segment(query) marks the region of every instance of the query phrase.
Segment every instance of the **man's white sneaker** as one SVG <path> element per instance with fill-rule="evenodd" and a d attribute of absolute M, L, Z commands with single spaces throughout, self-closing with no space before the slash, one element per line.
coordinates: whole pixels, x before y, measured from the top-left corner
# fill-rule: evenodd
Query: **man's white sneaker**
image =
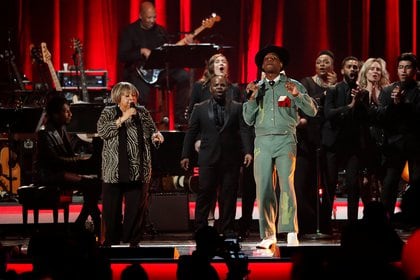
<path fill-rule="evenodd" d="M 277 242 L 276 238 L 273 234 L 273 236 L 267 237 L 263 239 L 260 243 L 258 243 L 256 247 L 259 249 L 270 249 L 273 245 L 275 246 Z"/>
<path fill-rule="evenodd" d="M 295 232 L 289 232 L 287 235 L 287 245 L 290 246 L 297 246 L 299 245 L 299 241 L 297 235 L 297 233 Z"/>

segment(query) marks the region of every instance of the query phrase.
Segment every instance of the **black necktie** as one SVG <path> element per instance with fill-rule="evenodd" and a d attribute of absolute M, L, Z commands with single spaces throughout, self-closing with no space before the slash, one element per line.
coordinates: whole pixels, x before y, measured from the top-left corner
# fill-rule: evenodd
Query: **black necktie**
<path fill-rule="evenodd" d="M 269 85 L 272 86 L 275 84 L 275 81 L 271 80 L 270 82 L 269 80 Z"/>
<path fill-rule="evenodd" d="M 219 121 L 221 126 L 223 126 L 224 122 L 224 106 L 218 105 L 218 113 L 219 117 L 218 115 Z"/>
<path fill-rule="evenodd" d="M 216 125 L 222 127 L 224 123 L 224 106 L 222 106 L 217 103 L 215 103 L 214 106 L 214 112 L 216 121 Z"/>

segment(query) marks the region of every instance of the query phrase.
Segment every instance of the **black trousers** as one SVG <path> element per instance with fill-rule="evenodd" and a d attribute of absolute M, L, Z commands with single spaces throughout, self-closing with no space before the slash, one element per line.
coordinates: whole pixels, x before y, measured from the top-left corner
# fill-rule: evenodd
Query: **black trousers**
<path fill-rule="evenodd" d="M 334 199 L 338 181 L 338 174 L 340 166 L 346 170 L 345 181 L 345 188 L 347 193 L 348 207 L 347 212 L 349 221 L 354 221 L 358 219 L 358 207 L 360 195 L 360 186 L 361 182 L 360 178 L 361 168 L 361 163 L 360 161 L 361 157 L 360 152 L 353 150 L 332 151 L 327 149 L 326 152 L 326 186 L 320 207 L 320 228 L 322 233 L 331 233 L 331 218 Z"/>
<path fill-rule="evenodd" d="M 248 167 L 242 167 L 242 177 L 240 181 L 241 182 L 242 200 L 242 215 L 240 219 L 240 226 L 242 231 L 249 230 L 252 222 L 252 217 L 256 195 L 256 185 L 253 170 L 253 166 L 252 164 Z"/>
<path fill-rule="evenodd" d="M 401 180 L 401 175 L 407 160 L 409 165 L 409 182 L 410 188 L 417 189 L 411 193 L 420 193 L 419 188 L 420 190 L 420 151 L 419 142 L 415 139 L 402 139 L 390 145 L 385 148 L 385 176 L 382 189 L 381 198 L 388 212 L 388 214 L 392 216 L 395 210 L 395 206 L 399 190 L 399 183 Z M 420 217 L 420 212 L 415 216 Z M 419 205 L 419 200 L 417 200 L 417 205 Z"/>
<path fill-rule="evenodd" d="M 318 182 L 317 164 L 321 165 L 322 159 L 321 149 L 317 150 L 314 146 L 310 151 L 304 151 L 298 147 L 296 161 L 296 165 L 294 177 L 295 183 L 295 188 L 297 204 L 297 210 L 299 229 L 299 233 L 306 234 L 311 233 L 315 233 L 317 229 L 317 211 L 318 187 L 323 187 L 323 178 L 322 174 L 319 174 L 321 182 Z M 319 173 L 325 171 L 323 167 L 319 165 Z"/>
<path fill-rule="evenodd" d="M 195 213 L 195 220 L 197 228 L 198 228 L 208 225 L 208 216 L 210 211 L 213 206 L 218 194 L 217 200 L 219 204 L 219 232 L 224 233 L 234 232 L 234 224 L 236 212 L 236 207 L 239 173 L 239 166 L 220 166 L 200 166 L 199 173 L 199 189 L 197 195 Z M 218 185 L 220 188 L 218 193 L 217 189 Z"/>
<path fill-rule="evenodd" d="M 141 240 L 144 215 L 147 209 L 147 204 L 149 185 L 138 182 L 131 182 L 129 183 L 117 183 L 113 184 L 109 183 L 103 183 L 102 196 L 102 203 L 103 207 L 102 212 L 102 216 L 104 232 L 104 245 L 108 245 L 119 244 L 121 240 L 123 243 L 138 244 Z"/>

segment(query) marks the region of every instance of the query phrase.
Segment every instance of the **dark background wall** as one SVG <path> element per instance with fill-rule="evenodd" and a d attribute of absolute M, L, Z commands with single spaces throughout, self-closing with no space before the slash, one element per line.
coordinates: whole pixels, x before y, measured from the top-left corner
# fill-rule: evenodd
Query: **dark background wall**
<path fill-rule="evenodd" d="M 158 21 L 165 19 L 164 23 L 173 38 L 173 43 L 178 40 L 181 32 L 190 31 L 201 25 L 201 21 L 214 12 L 221 16 L 222 20 L 210 28 L 203 31 L 197 38 L 202 42 L 210 42 L 230 47 L 223 50 L 230 60 L 231 68 L 231 80 L 242 83 L 255 79 L 258 74 L 253 64 L 254 55 L 259 48 L 268 44 L 280 43 L 290 50 L 291 56 L 291 63 L 287 70 L 290 75 L 298 79 L 313 74 L 316 55 L 321 49 L 330 49 L 336 54 L 336 71 L 339 72 L 340 61 L 347 55 L 354 55 L 364 60 L 370 57 L 382 57 L 386 59 L 390 73 L 395 78 L 395 59 L 400 52 L 411 51 L 418 53 L 417 37 L 419 1 L 413 0 L 296 0 L 292 1 L 280 0 L 214 0 L 210 1 L 188 0 L 155 0 L 157 6 L 164 7 L 164 14 L 158 15 Z M 71 63 L 72 48 L 71 39 L 76 37 L 80 39 L 84 46 L 85 69 L 106 69 L 109 73 L 109 84 L 113 85 L 120 80 L 120 66 L 116 57 L 119 33 L 122 28 L 137 17 L 138 0 L 7 0 L 1 2 L 0 31 L 0 54 L 9 49 L 13 50 L 19 70 L 31 79 L 36 79 L 37 74 L 32 64 L 29 49 L 30 44 L 38 45 L 42 42 L 46 42 L 52 55 L 52 60 L 56 69 L 61 69 L 64 62 Z M 1 82 L 8 83 L 8 71 L 5 60 L 0 60 Z M 181 26 L 188 16 L 189 28 Z M 196 76 L 201 75 L 201 69 L 196 69 Z M 252 28 L 258 32 L 251 32 Z"/>

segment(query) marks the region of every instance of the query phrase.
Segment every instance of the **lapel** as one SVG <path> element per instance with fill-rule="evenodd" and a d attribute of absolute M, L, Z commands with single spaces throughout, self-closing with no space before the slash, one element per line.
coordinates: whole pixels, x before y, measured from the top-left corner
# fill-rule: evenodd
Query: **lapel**
<path fill-rule="evenodd" d="M 207 109 L 208 107 L 208 115 L 210 122 L 213 122 L 211 123 L 215 124 L 215 119 L 213 107 L 213 103 L 210 98 L 207 103 L 208 104 Z"/>

